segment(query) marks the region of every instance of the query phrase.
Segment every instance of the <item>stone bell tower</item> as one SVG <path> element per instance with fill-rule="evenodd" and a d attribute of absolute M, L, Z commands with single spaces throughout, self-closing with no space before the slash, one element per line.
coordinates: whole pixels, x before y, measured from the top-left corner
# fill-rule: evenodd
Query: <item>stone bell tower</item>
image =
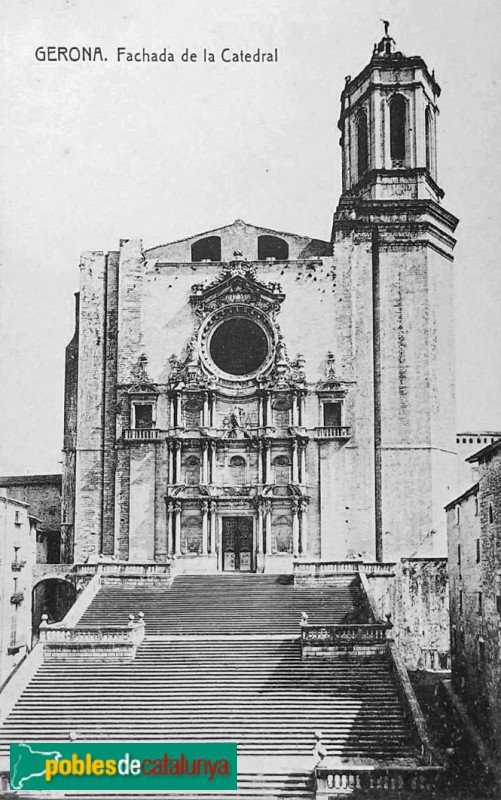
<path fill-rule="evenodd" d="M 453 324 L 453 236 L 458 220 L 440 205 L 444 194 L 438 184 L 436 126 L 440 88 L 421 56 L 407 57 L 397 50 L 385 22 L 385 35 L 375 47 L 369 64 L 353 79 L 348 75 L 341 97 L 342 194 L 334 218 L 332 240 L 336 271 L 336 289 L 339 294 L 337 356 L 345 375 L 356 383 L 356 440 L 352 445 L 365 454 L 352 480 L 370 481 L 374 510 L 374 537 L 376 558 L 383 560 L 416 555 L 446 555 L 443 507 L 453 486 L 455 455 L 455 411 Z"/>

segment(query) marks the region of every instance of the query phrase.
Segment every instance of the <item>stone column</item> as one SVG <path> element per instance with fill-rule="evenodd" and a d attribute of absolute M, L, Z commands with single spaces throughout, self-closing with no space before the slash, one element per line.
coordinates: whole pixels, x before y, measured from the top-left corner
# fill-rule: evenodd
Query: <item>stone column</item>
<path fill-rule="evenodd" d="M 181 551 L 181 505 L 176 504 L 174 508 L 175 522 L 175 530 L 174 553 L 176 555 L 180 555 Z"/>
<path fill-rule="evenodd" d="M 209 407 L 208 396 L 204 395 L 203 405 L 202 420 L 202 427 L 210 427 L 209 412 Z"/>
<path fill-rule="evenodd" d="M 271 442 L 269 441 L 264 443 L 265 449 L 265 473 L 264 482 L 268 484 L 272 482 L 271 465 Z"/>
<path fill-rule="evenodd" d="M 173 516 L 174 506 L 170 501 L 167 505 L 167 553 L 169 556 L 173 554 L 174 550 L 173 531 Z"/>
<path fill-rule="evenodd" d="M 297 557 L 299 553 L 299 530 L 298 507 L 298 501 L 294 498 L 292 502 L 292 527 L 293 549 L 293 553 L 294 557 Z"/>
<path fill-rule="evenodd" d="M 171 395 L 169 398 L 169 428 L 173 428 L 175 427 L 174 406 L 174 399 Z"/>
<path fill-rule="evenodd" d="M 174 484 L 174 460 L 173 443 L 167 441 L 168 459 L 168 484 Z"/>
<path fill-rule="evenodd" d="M 176 394 L 176 427 L 181 427 L 182 419 L 182 405 L 181 398 L 180 394 Z"/>
<path fill-rule="evenodd" d="M 300 450 L 299 454 L 300 458 L 300 480 L 301 484 L 307 484 L 306 473 L 306 444 L 300 444 Z"/>
<path fill-rule="evenodd" d="M 298 425 L 302 427 L 304 427 L 304 404 L 305 398 L 304 396 L 301 392 L 298 397 Z"/>
<path fill-rule="evenodd" d="M 297 394 L 295 393 L 293 394 L 292 403 L 292 416 L 291 425 L 294 427 L 298 425 L 299 424 L 298 417 L 298 401 Z"/>
<path fill-rule="evenodd" d="M 180 485 L 181 481 L 181 466 L 182 446 L 181 441 L 175 441 L 175 463 L 176 461 L 175 470 L 175 483 Z"/>
<path fill-rule="evenodd" d="M 202 521 L 202 545 L 201 549 L 202 555 L 206 555 L 208 552 L 208 501 L 201 501 Z"/>
<path fill-rule="evenodd" d="M 208 547 L 210 554 L 214 553 L 216 550 L 216 507 L 214 502 L 210 502 L 210 533 Z"/>
<path fill-rule="evenodd" d="M 262 442 L 258 439 L 257 446 L 257 483 L 262 485 L 263 481 L 263 474 L 262 451 Z"/>
<path fill-rule="evenodd" d="M 268 500 L 266 503 L 265 531 L 264 544 L 264 550 L 266 554 L 271 553 L 271 520 L 272 503 Z"/>
<path fill-rule="evenodd" d="M 297 441 L 293 439 L 292 446 L 292 455 L 291 459 L 292 469 L 292 475 L 291 479 L 293 484 L 298 483 L 298 462 L 297 445 Z"/>
<path fill-rule="evenodd" d="M 307 512 L 308 504 L 304 499 L 300 504 L 301 522 L 301 553 L 303 556 L 307 554 L 308 550 L 308 523 Z"/>
<path fill-rule="evenodd" d="M 208 470 L 208 441 L 202 441 L 202 478 L 201 482 L 204 486 L 209 483 Z"/>
<path fill-rule="evenodd" d="M 260 501 L 258 505 L 257 526 L 257 553 L 262 555 L 263 551 L 263 506 Z"/>
<path fill-rule="evenodd" d="M 214 483 L 215 475 L 216 450 L 216 446 L 215 442 L 210 442 L 210 472 L 209 481 L 211 484 Z"/>
<path fill-rule="evenodd" d="M 271 396 L 269 392 L 266 392 L 265 398 L 266 410 L 266 427 L 270 427 L 272 423 L 271 404 Z"/>

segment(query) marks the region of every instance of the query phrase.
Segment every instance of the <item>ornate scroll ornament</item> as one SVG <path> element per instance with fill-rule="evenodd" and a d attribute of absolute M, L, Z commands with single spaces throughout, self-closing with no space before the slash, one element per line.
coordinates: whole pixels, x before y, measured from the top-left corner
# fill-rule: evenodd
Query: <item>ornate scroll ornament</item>
<path fill-rule="evenodd" d="M 232 261 L 225 269 L 217 279 L 208 285 L 198 284 L 193 285 L 190 301 L 198 317 L 203 318 L 222 307 L 240 305 L 249 305 L 274 318 L 285 298 L 279 283 L 263 283 L 255 278 L 255 272 L 245 260 Z"/>

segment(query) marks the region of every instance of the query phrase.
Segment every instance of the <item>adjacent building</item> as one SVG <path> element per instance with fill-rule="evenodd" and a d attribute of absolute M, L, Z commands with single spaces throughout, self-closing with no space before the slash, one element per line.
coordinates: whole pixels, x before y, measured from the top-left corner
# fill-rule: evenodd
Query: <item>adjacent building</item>
<path fill-rule="evenodd" d="M 497 762 L 501 763 L 501 440 L 496 440 L 468 458 L 469 463 L 478 467 L 478 481 L 459 497 L 446 506 L 449 547 L 449 564 L 452 674 L 454 688 L 465 702 L 474 721 Z"/>
<path fill-rule="evenodd" d="M 7 495 L 5 488 L 0 491 L 0 686 L 31 646 L 31 592 L 36 550 L 37 521 L 29 512 L 27 504 Z"/>

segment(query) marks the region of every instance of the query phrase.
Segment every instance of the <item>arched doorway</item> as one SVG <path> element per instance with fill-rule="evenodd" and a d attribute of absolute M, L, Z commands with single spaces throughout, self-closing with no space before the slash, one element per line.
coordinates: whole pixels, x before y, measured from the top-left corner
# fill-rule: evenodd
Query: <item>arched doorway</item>
<path fill-rule="evenodd" d="M 76 597 L 76 590 L 72 583 L 63 579 L 55 578 L 45 579 L 36 584 L 32 592 L 32 628 L 35 635 L 38 631 L 42 615 L 47 614 L 49 623 L 58 622 L 63 619 L 66 614 L 75 601 Z"/>

